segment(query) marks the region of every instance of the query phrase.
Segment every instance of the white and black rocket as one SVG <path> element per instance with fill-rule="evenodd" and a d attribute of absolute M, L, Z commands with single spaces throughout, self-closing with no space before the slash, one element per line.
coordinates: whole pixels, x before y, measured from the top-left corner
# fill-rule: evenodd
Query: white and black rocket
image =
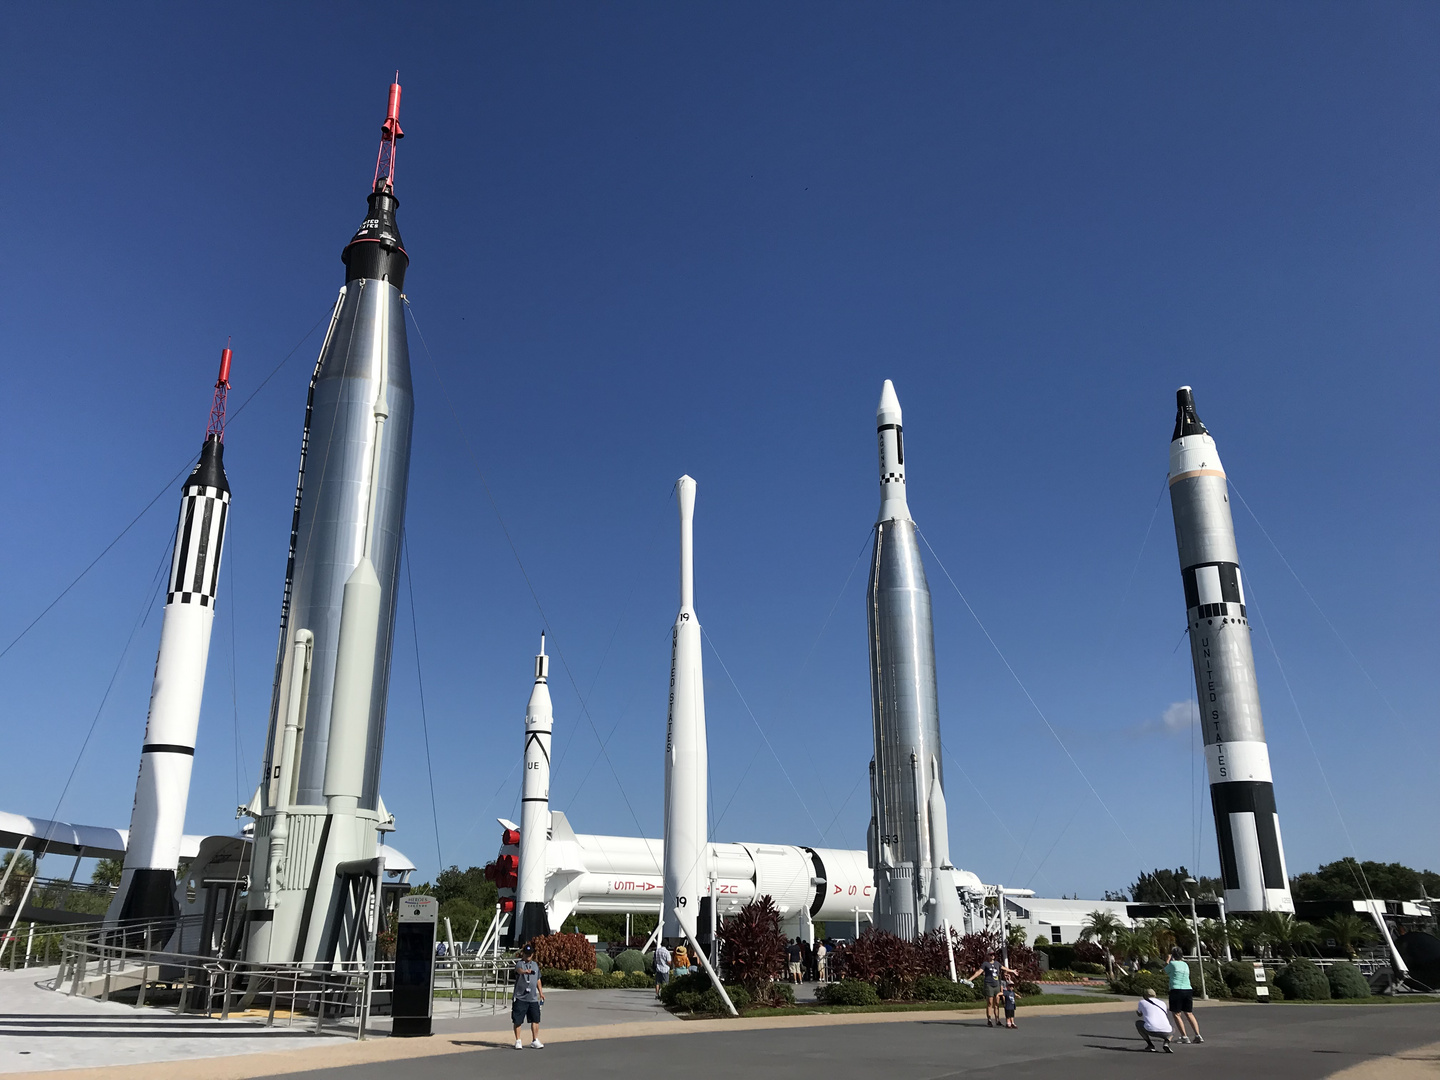
<path fill-rule="evenodd" d="M 512 940 L 516 945 L 551 932 L 546 906 L 546 856 L 550 825 L 549 797 L 553 711 L 548 684 L 549 657 L 545 653 L 543 633 L 540 652 L 536 657 L 534 683 L 524 717 L 525 737 L 523 755 L 522 799 L 518 877 L 515 896 L 516 916 L 512 924 Z"/>
<path fill-rule="evenodd" d="M 1213 439 L 1196 414 L 1190 386 L 1177 391 L 1177 417 L 1170 450 L 1169 485 L 1186 606 L 1188 627 L 1227 909 L 1239 912 L 1294 911 L 1285 864 L 1268 751 L 1263 726 L 1244 592 L 1225 473 Z"/>
<path fill-rule="evenodd" d="M 872 812 L 867 847 L 875 885 L 874 924 L 907 940 L 936 929 L 964 926 L 964 909 L 957 891 L 958 881 L 950 857 L 939 720 L 931 599 L 918 545 L 917 529 L 907 503 L 902 412 L 891 380 L 885 380 L 877 413 L 881 502 L 875 533 L 867 600 L 874 745 L 870 779 Z"/>
<path fill-rule="evenodd" d="M 223 464 L 224 413 L 232 351 L 226 347 L 222 355 L 209 428 L 196 467 L 184 483 L 161 632 L 127 845 L 119 888 L 107 913 L 107 922 L 130 923 L 169 919 L 176 913 L 176 874 L 187 805 L 218 587 L 230 491 Z"/>
<path fill-rule="evenodd" d="M 701 922 L 701 907 L 710 899 L 708 825 L 708 752 L 704 696 L 701 630 L 694 606 L 693 528 L 696 482 L 686 474 L 677 481 L 675 488 L 680 520 L 680 605 L 672 631 L 672 657 L 664 766 L 664 831 L 662 937 L 668 942 L 682 941 L 687 934 L 698 937 L 702 928 L 708 937 L 708 918 Z"/>
<path fill-rule="evenodd" d="M 304 426 L 268 737 L 260 787 L 246 811 L 257 818 L 247 921 L 247 957 L 256 962 L 322 962 L 350 957 L 360 941 L 378 856 L 378 832 L 394 827 L 378 793 L 412 432 L 413 400 L 404 318 L 403 287 L 409 260 L 397 226 L 394 180 L 401 86 L 392 83 L 366 219 L 341 253 L 347 272 L 310 385 Z"/>

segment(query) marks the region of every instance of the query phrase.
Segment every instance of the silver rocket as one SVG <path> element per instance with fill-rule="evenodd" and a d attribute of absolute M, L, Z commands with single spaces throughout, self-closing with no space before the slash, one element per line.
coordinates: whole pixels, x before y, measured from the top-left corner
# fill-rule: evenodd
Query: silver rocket
<path fill-rule="evenodd" d="M 1294 911 L 1283 854 L 1267 744 L 1265 737 L 1226 477 L 1213 439 L 1196 414 L 1190 386 L 1177 390 L 1177 417 L 1170 450 L 1169 486 L 1187 611 L 1187 619 L 1227 909 L 1241 912 Z"/>
<path fill-rule="evenodd" d="M 545 654 L 543 633 L 540 652 L 535 659 L 535 679 L 525 716 L 525 739 L 523 757 L 522 800 L 518 878 L 515 897 L 516 916 L 513 922 L 512 941 L 517 944 L 550 932 L 545 893 L 547 844 L 550 827 L 549 797 L 553 711 L 548 684 L 549 657 Z"/>
<path fill-rule="evenodd" d="M 664 767 L 665 783 L 662 936 L 665 941 L 680 940 L 685 932 L 698 936 L 702 928 L 700 914 L 702 900 L 709 900 L 708 796 L 708 754 L 704 699 L 701 631 L 694 608 L 693 571 L 693 522 L 696 482 L 686 474 L 677 481 L 676 493 L 680 522 L 680 606 L 672 631 L 672 658 Z M 702 929 L 708 933 L 708 919 Z"/>
<path fill-rule="evenodd" d="M 127 846 L 119 888 L 107 913 L 107 922 L 134 922 L 168 919 L 177 912 L 174 892 L 212 630 L 230 494 L 223 464 L 223 428 L 232 352 L 228 347 L 222 353 L 210 423 L 198 463 L 182 487 L 182 499 Z"/>
<path fill-rule="evenodd" d="M 250 891 L 248 956 L 255 961 L 329 960 L 358 923 L 349 909 L 362 901 L 354 883 L 377 850 L 377 831 L 392 827 L 378 792 L 412 427 L 413 403 L 402 300 L 408 257 L 396 225 L 394 183 L 400 87 L 391 85 L 367 216 L 341 255 L 347 272 L 310 385 L 282 611 L 280 640 L 262 782 L 248 811 L 257 817 L 253 866 L 266 872 Z M 269 850 L 278 825 L 279 852 Z"/>
<path fill-rule="evenodd" d="M 944 926 L 963 927 L 964 913 L 950 859 L 935 668 L 931 599 L 906 495 L 902 412 L 891 381 L 885 380 L 877 413 L 881 505 L 877 522 L 867 598 L 874 746 L 871 774 L 872 817 L 867 846 L 876 888 L 874 922 L 877 927 L 908 939 Z"/>

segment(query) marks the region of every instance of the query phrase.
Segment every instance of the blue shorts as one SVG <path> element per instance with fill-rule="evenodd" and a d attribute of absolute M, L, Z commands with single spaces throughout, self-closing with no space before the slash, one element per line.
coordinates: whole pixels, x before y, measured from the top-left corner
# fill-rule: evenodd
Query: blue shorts
<path fill-rule="evenodd" d="M 519 1027 L 526 1023 L 537 1024 L 541 1023 L 541 1003 L 537 1001 L 525 1001 L 515 1000 L 512 1004 L 512 1027 Z"/>

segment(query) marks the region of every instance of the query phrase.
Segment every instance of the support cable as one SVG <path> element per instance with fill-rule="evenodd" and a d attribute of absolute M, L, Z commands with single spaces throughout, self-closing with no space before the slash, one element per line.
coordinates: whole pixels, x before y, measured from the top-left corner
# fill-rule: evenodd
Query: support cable
<path fill-rule="evenodd" d="M 55 598 L 0 651 L 1 659 L 17 644 L 101 561 L 148 512 L 160 498 L 172 490 L 175 484 L 193 468 L 198 458 L 198 453 L 190 456 L 182 467 L 120 531 L 59 593 Z M 256 396 L 291 358 L 325 319 L 321 318 L 300 340 L 230 415 L 229 424 L 233 423 Z"/>
<path fill-rule="evenodd" d="M 496 500 L 466 431 L 461 422 L 415 315 L 410 300 L 405 298 L 406 307 L 451 415 L 471 462 L 542 621 L 552 641 L 556 640 L 553 630 L 531 579 L 500 511 Z M 553 653 L 560 661 L 580 705 L 581 711 L 601 745 L 603 755 L 639 834 L 644 832 L 616 767 L 605 747 L 564 652 L 557 644 Z"/>
<path fill-rule="evenodd" d="M 1142 853 L 1106 802 L 1033 697 L 985 626 L 924 534 L 917 525 L 916 530 L 979 627 L 1049 732 L 1102 808 L 1136 855 L 1144 861 Z M 1165 892 L 1167 902 L 1174 903 L 1173 899 Z"/>
<path fill-rule="evenodd" d="M 1229 480 L 1229 488 L 1235 493 L 1270 545 L 1333 634 L 1351 658 L 1392 714 L 1403 723 L 1403 719 L 1357 655 L 1347 642 L 1306 585 L 1234 484 L 1233 480 Z"/>
<path fill-rule="evenodd" d="M 413 584 L 408 542 L 408 532 L 402 528 L 402 552 L 404 557 L 408 598 L 412 620 L 412 633 L 416 662 L 416 668 L 429 789 L 439 869 L 443 870 L 445 865 L 441 851 L 441 845 L 430 742 L 428 734 L 428 722 L 423 685 Z"/>

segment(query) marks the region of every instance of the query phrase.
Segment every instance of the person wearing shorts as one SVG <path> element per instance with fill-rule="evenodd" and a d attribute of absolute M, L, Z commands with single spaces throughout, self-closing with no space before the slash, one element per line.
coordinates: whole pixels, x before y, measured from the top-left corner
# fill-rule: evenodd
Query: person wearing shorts
<path fill-rule="evenodd" d="M 669 978 L 672 958 L 670 952 L 661 940 L 657 945 L 654 955 L 654 974 L 656 989 L 655 995 L 657 999 L 661 997 L 663 989 Z"/>
<path fill-rule="evenodd" d="M 1001 996 L 1004 1008 L 1005 1018 L 1005 1028 L 1016 1029 L 1015 1016 L 1017 998 L 1015 986 L 1010 982 L 1005 982 Z"/>
<path fill-rule="evenodd" d="M 521 949 L 521 957 L 516 962 L 513 969 L 514 989 L 512 1005 L 512 1021 L 515 1037 L 515 1050 L 523 1049 L 525 1045 L 521 1035 L 522 1026 L 528 1022 L 531 1028 L 532 1040 L 529 1048 L 540 1049 L 545 1045 L 538 1039 L 541 1019 L 541 1008 L 544 998 L 539 966 L 534 959 L 534 946 L 527 942 Z"/>
<path fill-rule="evenodd" d="M 1004 978 L 1018 978 L 1017 973 L 1001 964 L 994 951 L 987 954 L 987 959 L 970 977 L 971 981 L 983 976 L 983 985 L 986 1002 L 987 1027 L 1004 1026 L 1001 1019 L 1001 986 Z"/>
<path fill-rule="evenodd" d="M 1193 990 L 1191 986 L 1189 965 L 1183 958 L 1183 952 L 1178 945 L 1171 949 L 1171 961 L 1164 967 L 1169 980 L 1169 1011 L 1175 1017 L 1181 1043 L 1204 1043 L 1193 1010 Z M 1186 1033 L 1186 1017 L 1194 1033 L 1193 1040 Z"/>

